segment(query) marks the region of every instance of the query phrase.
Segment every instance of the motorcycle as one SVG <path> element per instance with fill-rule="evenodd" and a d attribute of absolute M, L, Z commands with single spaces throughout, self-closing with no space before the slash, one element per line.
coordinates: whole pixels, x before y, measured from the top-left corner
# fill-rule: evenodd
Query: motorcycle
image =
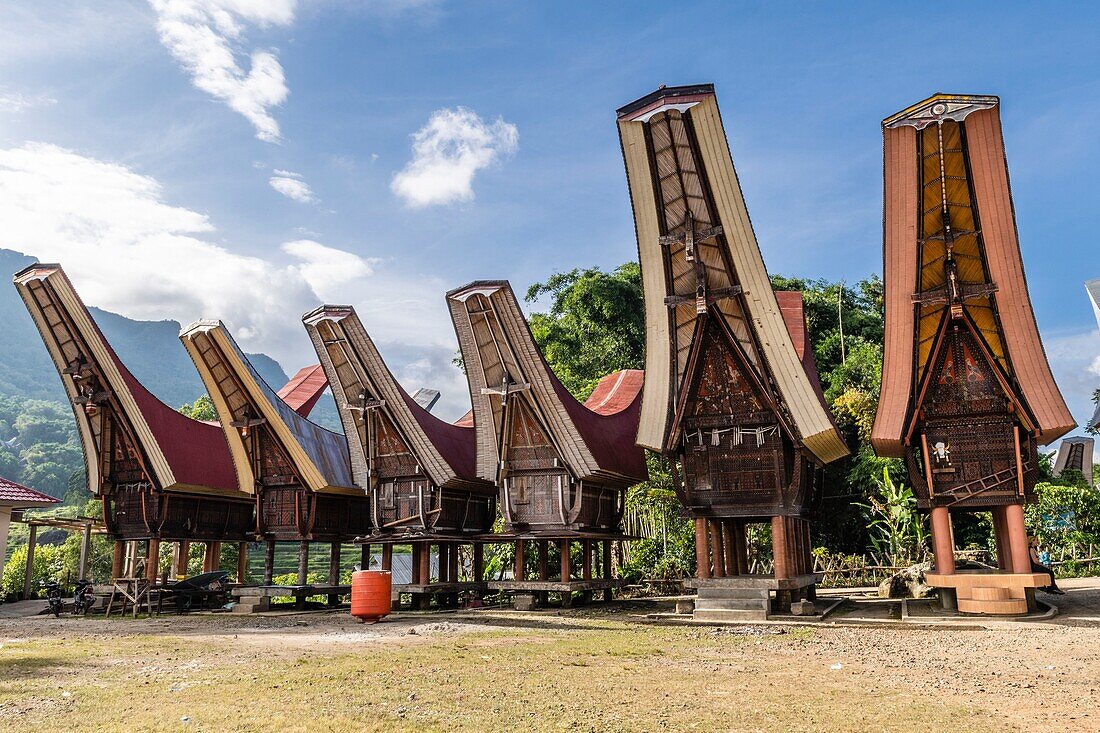
<path fill-rule="evenodd" d="M 49 612 L 53 614 L 56 618 L 60 618 L 63 606 L 62 590 L 59 584 L 55 581 L 42 581 L 42 585 L 46 592 L 46 596 L 48 603 Z"/>
<path fill-rule="evenodd" d="M 92 582 L 88 580 L 79 580 L 76 584 L 74 596 L 74 602 L 73 615 L 86 615 L 95 604 L 97 599 Z"/>

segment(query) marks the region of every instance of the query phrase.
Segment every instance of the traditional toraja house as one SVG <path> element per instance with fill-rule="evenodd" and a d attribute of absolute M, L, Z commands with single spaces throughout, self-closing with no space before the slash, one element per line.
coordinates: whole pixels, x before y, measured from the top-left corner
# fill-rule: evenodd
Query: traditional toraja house
<path fill-rule="evenodd" d="M 370 495 L 374 532 L 366 541 L 382 544 L 382 569 L 391 570 L 393 544 L 411 544 L 413 558 L 411 583 L 401 585 L 397 591 L 411 594 L 415 607 L 425 607 L 433 595 L 441 605 L 454 605 L 460 592 L 481 592 L 484 572 L 482 534 L 491 530 L 496 511 L 494 484 L 476 475 L 476 438 L 472 427 L 449 424 L 433 415 L 403 389 L 390 372 L 353 308 L 345 306 L 324 306 L 304 316 L 304 323 L 331 383 L 349 444 L 353 475 Z M 459 547 L 469 544 L 471 548 L 470 570 L 465 581 L 460 576 Z M 438 576 L 433 583 L 430 557 L 432 546 L 438 547 Z M 416 395 L 430 406 L 440 394 L 432 390 L 419 390 Z"/>
<path fill-rule="evenodd" d="M 1052 442 L 1075 425 L 1056 386 L 1039 337 L 1023 272 L 996 97 L 937 94 L 884 120 L 884 219 L 886 326 L 882 389 L 871 441 L 879 455 L 905 459 L 920 507 L 931 510 L 936 572 L 926 576 L 948 606 L 957 600 L 960 612 L 1023 613 L 1033 604 L 1034 588 L 1047 585 L 1046 575 L 1032 574 L 1022 506 L 1032 498 L 1038 470 L 1037 446 Z M 951 511 L 992 511 L 1000 572 L 955 572 Z"/>
<path fill-rule="evenodd" d="M 766 614 L 770 589 L 776 591 L 776 611 L 809 611 L 815 582 L 809 555 L 808 503 L 819 482 L 822 466 L 849 453 L 823 400 L 805 330 L 799 294 L 773 294 L 730 156 L 712 84 L 660 89 L 618 110 L 618 124 L 634 212 L 645 298 L 647 331 L 645 384 L 637 443 L 668 456 L 683 472 L 676 482 L 680 499 L 696 522 L 698 618 L 730 618 Z M 771 522 L 775 563 L 772 577 L 747 576 L 746 523 Z"/>
<path fill-rule="evenodd" d="M 189 542 L 205 542 L 204 570 L 218 569 L 222 541 L 241 542 L 241 557 L 246 556 L 244 543 L 254 531 L 252 502 L 240 493 L 226 442 L 218 425 L 193 420 L 161 402 L 129 372 L 104 337 L 59 265 L 35 264 L 14 275 L 14 282 L 41 334 L 73 406 L 84 453 L 89 490 L 102 500 L 107 531 L 116 541 L 112 575 L 132 575 L 137 541 L 145 541 L 145 575 L 155 580 L 160 541 L 176 541 L 175 573 L 185 575 Z"/>
<path fill-rule="evenodd" d="M 1059 446 L 1052 473 L 1056 477 L 1061 477 L 1065 470 L 1080 472 L 1089 485 L 1093 485 L 1093 456 L 1095 448 L 1095 440 L 1091 437 L 1070 437 L 1062 440 Z"/>
<path fill-rule="evenodd" d="M 641 372 L 620 372 L 605 379 L 585 405 L 578 402 L 557 379 L 539 351 L 510 285 L 503 281 L 480 281 L 450 292 L 447 296 L 470 388 L 477 439 L 477 476 L 498 486 L 504 525 L 503 539 L 516 540 L 516 562 L 513 581 L 489 583 L 490 587 L 519 595 L 518 604 L 531 603 L 537 593 L 561 592 L 563 603 L 570 604 L 574 590 L 590 595 L 593 590 L 603 590 L 608 598 L 615 583 L 610 574 L 610 540 L 620 537 L 625 488 L 647 478 L 644 452 L 633 444 L 640 406 Z M 538 579 L 527 580 L 525 557 L 527 542 L 538 543 Z M 549 542 L 557 542 L 561 567 L 559 579 L 551 581 L 547 560 Z M 581 542 L 580 578 L 575 580 L 570 548 L 573 541 Z M 593 578 L 593 550 L 602 546 L 600 579 Z"/>
<path fill-rule="evenodd" d="M 267 543 L 263 585 L 272 585 L 276 541 L 299 542 L 298 586 L 308 586 L 308 559 L 310 542 L 330 543 L 329 586 L 339 586 L 341 545 L 371 531 L 369 498 L 353 479 L 345 437 L 314 424 L 288 404 L 265 383 L 220 321 L 200 321 L 184 329 L 179 336 L 195 363 L 216 408 L 231 454 L 237 482 L 243 491 L 254 499 L 256 510 L 256 534 Z M 304 409 L 308 400 L 302 402 L 300 397 L 316 392 L 316 384 L 311 389 L 300 384 L 286 393 Z"/>

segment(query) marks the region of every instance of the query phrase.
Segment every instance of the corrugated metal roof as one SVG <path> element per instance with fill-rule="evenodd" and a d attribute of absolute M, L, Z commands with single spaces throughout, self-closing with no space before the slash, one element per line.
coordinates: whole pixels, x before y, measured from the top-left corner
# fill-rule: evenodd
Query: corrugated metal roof
<path fill-rule="evenodd" d="M 328 386 L 328 382 L 321 364 L 314 364 L 300 369 L 277 393 L 280 398 L 297 413 L 304 417 L 308 416 L 324 391 Z"/>

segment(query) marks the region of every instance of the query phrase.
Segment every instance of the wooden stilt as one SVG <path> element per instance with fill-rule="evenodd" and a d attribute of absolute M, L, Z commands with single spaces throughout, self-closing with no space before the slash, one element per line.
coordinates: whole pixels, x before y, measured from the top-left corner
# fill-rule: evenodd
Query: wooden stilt
<path fill-rule="evenodd" d="M 738 575 L 736 556 L 736 546 L 733 538 L 732 521 L 727 519 L 719 522 L 721 527 L 722 541 L 724 552 L 724 564 L 727 575 Z"/>
<path fill-rule="evenodd" d="M 749 575 L 748 547 L 747 542 L 746 526 L 744 522 L 737 520 L 731 520 L 736 564 L 736 571 L 738 575 Z"/>
<path fill-rule="evenodd" d="M 526 566 L 525 561 L 526 541 L 522 539 L 517 539 L 515 543 L 515 555 L 513 573 L 515 580 L 521 582 L 526 580 Z"/>
<path fill-rule="evenodd" d="M 88 563 L 90 558 L 91 538 L 91 523 L 86 523 L 83 528 L 78 568 L 78 579 L 83 580 L 87 578 Z"/>
<path fill-rule="evenodd" d="M 719 520 L 710 520 L 709 524 L 711 545 L 711 553 L 713 568 L 712 572 L 715 578 L 722 578 L 726 576 L 725 565 L 724 536 L 721 528 L 721 524 Z"/>
<path fill-rule="evenodd" d="M 31 524 L 29 527 L 26 561 L 24 575 L 24 585 L 22 598 L 26 600 L 31 598 L 33 578 L 33 567 L 36 544 L 37 525 Z"/>
<path fill-rule="evenodd" d="M 774 516 L 772 520 L 772 536 L 774 567 L 774 578 L 779 579 L 785 579 L 790 577 L 789 560 L 787 544 L 787 525 L 786 518 L 782 516 Z"/>
<path fill-rule="evenodd" d="M 340 584 L 341 574 L 341 553 L 342 547 L 340 542 L 333 542 L 330 546 L 330 554 L 328 576 L 328 583 L 334 586 Z"/>
<path fill-rule="evenodd" d="M 239 542 L 238 548 L 237 583 L 242 584 L 247 583 L 249 558 L 249 542 Z"/>
<path fill-rule="evenodd" d="M 611 540 L 604 540 L 602 544 L 602 555 L 601 559 L 602 565 L 601 577 L 606 580 L 611 579 L 612 573 L 612 544 Z M 612 588 L 605 588 L 603 592 L 603 600 L 609 602 L 612 600 L 613 592 Z"/>
<path fill-rule="evenodd" d="M 472 565 L 473 567 L 473 575 L 472 580 L 475 582 L 482 582 L 484 579 L 484 544 L 480 542 L 474 542 L 472 547 L 473 559 Z"/>
<path fill-rule="evenodd" d="M 393 544 L 388 543 L 382 546 L 381 569 L 385 571 L 392 571 L 392 566 Z"/>
<path fill-rule="evenodd" d="M 549 549 L 549 542 L 546 540 L 538 540 L 538 565 L 539 581 L 545 581 L 549 579 L 548 559 Z"/>
<path fill-rule="evenodd" d="M 155 583 L 157 579 L 159 564 L 159 547 L 160 543 L 158 539 L 150 539 L 147 544 L 146 548 L 145 567 L 145 579 L 151 583 Z"/>
<path fill-rule="evenodd" d="M 709 543 L 707 535 L 707 531 L 708 519 L 699 517 L 695 519 L 695 542 L 697 565 L 697 577 L 701 579 L 708 579 L 711 577 L 709 553 Z"/>
<path fill-rule="evenodd" d="M 273 581 L 276 544 L 274 540 L 268 540 L 265 544 L 265 557 L 263 581 L 264 585 L 271 585 Z"/>
<path fill-rule="evenodd" d="M 1011 554 L 1009 548 L 1010 542 L 1007 530 L 1007 524 L 1003 506 L 996 506 L 991 508 L 997 554 L 998 565 L 999 569 L 1005 572 L 1013 572 Z"/>
<path fill-rule="evenodd" d="M 450 579 L 450 582 L 459 582 L 459 543 L 451 543 L 449 555 L 449 566 L 448 575 Z"/>
<path fill-rule="evenodd" d="M 431 543 L 421 543 L 422 549 L 420 557 L 421 579 L 421 583 L 428 584 L 432 582 L 431 569 Z"/>
<path fill-rule="evenodd" d="M 570 541 L 566 539 L 560 540 L 561 558 L 561 582 L 567 582 L 571 581 L 572 567 L 570 545 Z M 568 608 L 572 606 L 572 592 L 565 589 L 562 593 L 562 608 Z"/>
<path fill-rule="evenodd" d="M 203 566 L 205 572 L 212 572 L 217 570 L 220 565 L 220 542 L 207 542 L 205 546 Z"/>
<path fill-rule="evenodd" d="M 299 545 L 298 561 L 297 580 L 297 585 L 304 586 L 308 584 L 308 567 L 310 544 L 308 541 L 302 540 Z"/>
<path fill-rule="evenodd" d="M 586 539 L 582 541 L 582 561 L 583 565 L 582 574 L 582 578 L 587 581 L 592 579 L 592 563 L 593 559 L 592 544 L 591 540 Z"/>
<path fill-rule="evenodd" d="M 421 576 L 421 563 L 420 558 L 423 551 L 423 543 L 413 543 L 411 546 L 411 584 L 418 585 L 424 583 Z"/>
<path fill-rule="evenodd" d="M 125 542 L 116 540 L 113 544 L 112 566 L 111 571 L 112 580 L 123 576 L 123 566 L 125 550 Z"/>
<path fill-rule="evenodd" d="M 177 543 L 177 550 L 176 561 L 174 570 L 177 580 L 187 578 L 189 571 L 189 564 L 190 542 L 185 540 Z"/>
<path fill-rule="evenodd" d="M 1004 507 L 1006 530 L 1008 534 L 1013 573 L 1031 573 L 1031 563 L 1029 545 L 1026 531 L 1023 508 L 1022 504 L 1011 504 Z"/>
<path fill-rule="evenodd" d="M 944 506 L 936 506 L 931 509 L 931 524 L 935 565 L 936 572 L 940 574 L 953 574 L 955 570 L 954 551 L 952 531 L 949 509 Z"/>

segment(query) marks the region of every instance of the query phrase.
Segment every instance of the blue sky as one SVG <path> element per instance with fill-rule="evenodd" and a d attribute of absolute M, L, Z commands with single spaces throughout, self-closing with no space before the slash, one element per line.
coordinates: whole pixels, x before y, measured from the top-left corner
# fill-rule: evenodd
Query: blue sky
<path fill-rule="evenodd" d="M 0 202 L 0 246 L 64 262 L 89 302 L 142 319 L 223 317 L 247 349 L 270 352 L 292 370 L 311 353 L 297 317 L 319 299 L 352 302 L 407 387 L 430 383 L 445 391 L 444 414 L 462 411 L 464 382 L 447 364 L 455 344 L 442 293 L 475 278 L 508 277 L 519 290 L 557 270 L 593 265 L 612 267 L 637 255 L 613 109 L 663 84 L 715 82 L 732 150 L 767 265 L 773 273 L 854 281 L 881 270 L 881 118 L 936 91 L 999 94 L 1020 234 L 1035 310 L 1056 375 L 1080 422 L 1089 416 L 1088 392 L 1100 384 L 1100 340 L 1082 282 L 1100 274 L 1092 217 L 1100 159 L 1100 60 L 1095 53 L 1100 11 L 1089 5 L 928 3 L 920 8 L 878 3 L 534 3 L 418 1 L 166 0 L 119 2 L 7 2 L 0 9 Z"/>

